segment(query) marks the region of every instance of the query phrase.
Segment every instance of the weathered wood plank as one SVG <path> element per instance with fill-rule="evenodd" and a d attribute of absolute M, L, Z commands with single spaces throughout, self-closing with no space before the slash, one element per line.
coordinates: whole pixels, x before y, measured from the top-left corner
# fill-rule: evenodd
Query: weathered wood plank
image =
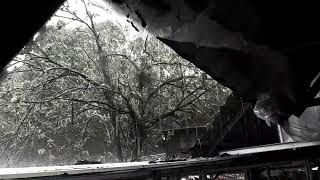
<path fill-rule="evenodd" d="M 16 178 L 35 179 L 74 179 L 78 180 L 87 179 L 148 179 L 171 176 L 177 176 L 181 177 L 186 175 L 203 174 L 210 174 L 220 172 L 227 172 L 240 171 L 247 169 L 261 167 L 277 168 L 282 167 L 289 167 L 294 165 L 293 162 L 302 162 L 309 159 L 320 159 L 320 154 L 318 153 L 320 149 L 319 142 L 313 142 L 313 144 L 308 146 L 306 143 L 292 145 L 287 148 L 282 147 L 278 150 L 273 150 L 259 151 L 255 153 L 246 153 L 239 155 L 234 155 L 223 157 L 192 159 L 186 161 L 164 162 L 151 164 L 148 162 L 120 163 L 110 164 L 81 165 L 63 166 L 40 167 L 32 168 L 6 168 L 0 169 L 0 179 Z M 269 147 L 263 146 L 267 149 Z"/>
<path fill-rule="evenodd" d="M 240 155 L 258 153 L 272 151 L 276 151 L 283 150 L 299 148 L 315 146 L 319 146 L 320 145 L 320 141 L 316 141 L 314 142 L 296 142 L 284 143 L 280 143 L 269 145 L 265 145 L 257 146 L 246 148 L 241 148 L 230 150 L 221 151 L 220 150 L 219 155 L 227 154 L 232 155 Z"/>

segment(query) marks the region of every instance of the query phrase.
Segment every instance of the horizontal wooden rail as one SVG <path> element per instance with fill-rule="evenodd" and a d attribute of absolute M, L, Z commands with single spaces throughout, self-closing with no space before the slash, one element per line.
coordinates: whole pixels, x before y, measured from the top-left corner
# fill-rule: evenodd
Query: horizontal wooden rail
<path fill-rule="evenodd" d="M 316 159 L 320 159 L 320 142 L 308 142 L 304 143 L 293 143 L 275 144 L 230 150 L 226 151 L 221 151 L 217 157 L 192 159 L 182 161 L 164 162 L 141 162 L 119 163 L 84 165 L 53 166 L 43 167 L 11 168 L 4 168 L 0 169 L 0 179 L 12 179 L 16 178 L 35 179 L 79 179 L 77 180 L 87 179 L 159 179 L 159 177 L 181 177 L 185 175 L 206 174 L 212 174 L 216 173 L 241 171 L 247 169 L 261 167 L 275 168 L 284 166 L 289 167 L 292 162 L 304 162 L 304 160 Z"/>
<path fill-rule="evenodd" d="M 317 141 L 313 142 L 296 142 L 282 143 L 272 144 L 257 146 L 250 147 L 244 148 L 240 148 L 229 150 L 220 151 L 219 154 L 220 155 L 228 154 L 229 155 L 238 155 L 251 154 L 265 152 L 273 151 L 286 150 L 299 148 L 315 146 L 319 146 L 320 145 L 320 141 Z"/>

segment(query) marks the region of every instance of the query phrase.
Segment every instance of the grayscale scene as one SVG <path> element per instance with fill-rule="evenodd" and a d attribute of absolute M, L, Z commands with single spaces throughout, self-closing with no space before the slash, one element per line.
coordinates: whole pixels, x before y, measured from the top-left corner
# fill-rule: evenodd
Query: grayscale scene
<path fill-rule="evenodd" d="M 307 22 L 300 23 L 309 30 L 297 26 L 292 20 L 297 7 L 307 10 L 314 7 L 295 4 L 283 14 L 285 3 L 276 5 L 263 1 L 259 4 L 250 0 L 233 1 L 227 0 L 178 0 L 49 0 L 41 2 L 23 2 L 6 6 L 14 7 L 19 14 L 19 19 L 10 16 L 4 23 L 12 29 L 6 30 L 1 47 L 0 102 L 0 179 L 103 179 L 126 180 L 130 179 L 147 180 L 320 180 L 320 98 L 320 72 L 318 67 L 320 30 Z M 306 12 L 302 18 L 315 18 Z"/>

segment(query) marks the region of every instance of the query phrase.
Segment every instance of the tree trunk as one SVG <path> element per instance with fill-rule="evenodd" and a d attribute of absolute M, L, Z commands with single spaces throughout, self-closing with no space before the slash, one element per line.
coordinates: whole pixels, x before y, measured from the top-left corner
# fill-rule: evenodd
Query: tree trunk
<path fill-rule="evenodd" d="M 118 116 L 116 112 L 112 111 L 111 110 L 110 115 L 112 124 L 114 131 L 114 135 L 113 139 L 114 137 L 114 142 L 116 146 L 117 156 L 118 160 L 121 162 L 123 162 L 122 145 L 121 146 L 120 133 L 118 123 L 119 123 L 118 120 Z"/>
<path fill-rule="evenodd" d="M 135 144 L 134 153 L 133 155 L 135 160 L 139 161 L 141 157 L 141 129 L 139 124 L 140 122 L 137 118 L 135 121 Z"/>

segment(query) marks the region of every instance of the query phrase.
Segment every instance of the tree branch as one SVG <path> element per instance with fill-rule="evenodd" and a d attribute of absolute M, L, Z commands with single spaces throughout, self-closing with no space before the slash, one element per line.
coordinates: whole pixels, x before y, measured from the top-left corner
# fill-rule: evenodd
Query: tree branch
<path fill-rule="evenodd" d="M 164 82 L 161 84 L 148 95 L 147 100 L 148 101 L 163 87 L 166 85 L 168 85 L 168 84 L 182 80 L 184 78 L 196 78 L 196 76 L 182 76 L 177 78 L 171 79 L 169 79 Z"/>

